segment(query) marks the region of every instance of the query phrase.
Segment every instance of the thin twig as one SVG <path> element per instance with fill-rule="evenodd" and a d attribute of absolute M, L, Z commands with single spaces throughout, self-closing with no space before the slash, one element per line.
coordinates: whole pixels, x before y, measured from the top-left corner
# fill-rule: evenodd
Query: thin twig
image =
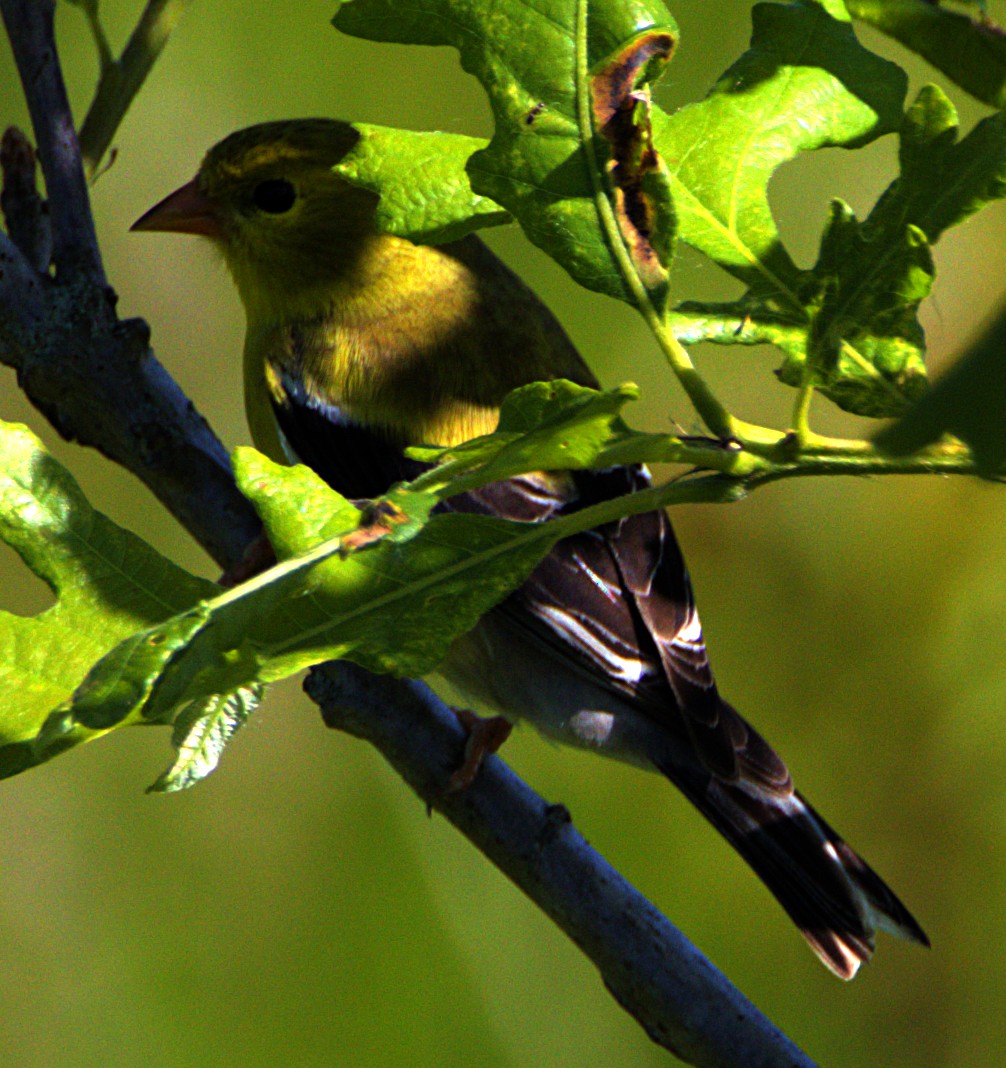
<path fill-rule="evenodd" d="M 102 73 L 114 62 L 110 43 L 101 21 L 98 0 L 77 0 L 77 4 L 83 11 L 88 23 L 99 57 L 99 67 Z"/>
<path fill-rule="evenodd" d="M 84 272 L 98 284 L 105 284 L 100 254 L 68 98 L 57 55 L 53 30 L 54 0 L 3 0 L 0 6 L 22 82 L 37 142 L 39 159 L 45 176 L 53 227 L 53 257 L 64 272 Z"/>
<path fill-rule="evenodd" d="M 0 145 L 0 169 L 3 181 L 0 204 L 10 237 L 36 273 L 47 274 L 52 258 L 52 235 L 47 205 L 38 192 L 36 184 L 36 156 L 30 141 L 18 130 L 12 126 L 3 135 Z"/>
<path fill-rule="evenodd" d="M 89 178 L 94 176 L 124 116 L 191 0 L 149 0 L 119 59 L 103 64 L 98 87 L 81 127 L 79 137 L 85 169 Z"/>

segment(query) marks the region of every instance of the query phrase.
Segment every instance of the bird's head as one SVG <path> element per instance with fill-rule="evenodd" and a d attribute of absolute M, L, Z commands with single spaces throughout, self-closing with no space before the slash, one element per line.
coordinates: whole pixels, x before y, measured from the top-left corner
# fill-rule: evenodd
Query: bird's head
<path fill-rule="evenodd" d="M 298 295 L 310 302 L 309 289 L 330 288 L 341 278 L 352 277 L 358 260 L 374 230 L 376 195 L 345 182 L 332 171 L 358 141 L 359 133 L 347 123 L 326 119 L 308 119 L 264 123 L 236 132 L 214 146 L 205 157 L 195 178 L 154 206 L 133 225 L 132 230 L 181 232 L 209 237 L 221 250 L 247 308 L 296 303 Z"/>

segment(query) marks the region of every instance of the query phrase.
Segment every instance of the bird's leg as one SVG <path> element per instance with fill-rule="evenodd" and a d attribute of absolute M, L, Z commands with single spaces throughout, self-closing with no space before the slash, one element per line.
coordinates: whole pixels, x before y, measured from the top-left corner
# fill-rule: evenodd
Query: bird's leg
<path fill-rule="evenodd" d="M 468 732 L 468 737 L 466 741 L 463 762 L 451 775 L 444 793 L 450 794 L 469 789 L 486 757 L 498 751 L 512 731 L 512 724 L 502 716 L 483 718 L 468 709 L 454 708 L 455 715 Z"/>

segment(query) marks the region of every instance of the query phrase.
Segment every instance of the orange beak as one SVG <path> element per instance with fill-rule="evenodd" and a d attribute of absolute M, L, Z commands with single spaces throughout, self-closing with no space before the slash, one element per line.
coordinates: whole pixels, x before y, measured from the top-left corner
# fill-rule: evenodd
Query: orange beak
<path fill-rule="evenodd" d="M 198 188 L 197 179 L 193 179 L 169 195 L 145 213 L 130 227 L 130 231 L 147 231 L 174 232 L 205 236 L 218 239 L 224 236 L 220 215 L 215 204 Z"/>

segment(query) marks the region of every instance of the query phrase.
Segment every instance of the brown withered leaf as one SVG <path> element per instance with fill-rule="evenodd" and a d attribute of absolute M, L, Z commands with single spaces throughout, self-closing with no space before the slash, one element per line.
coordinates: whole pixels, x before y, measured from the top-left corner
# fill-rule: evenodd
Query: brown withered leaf
<path fill-rule="evenodd" d="M 607 169 L 613 194 L 613 205 L 622 236 L 641 279 L 650 291 L 666 289 L 667 271 L 673 247 L 674 219 L 667 172 L 653 142 L 648 83 L 655 79 L 671 57 L 676 43 L 674 36 L 666 31 L 647 30 L 639 34 L 596 67 L 591 74 L 591 97 L 596 128 L 605 139 L 611 156 Z"/>

